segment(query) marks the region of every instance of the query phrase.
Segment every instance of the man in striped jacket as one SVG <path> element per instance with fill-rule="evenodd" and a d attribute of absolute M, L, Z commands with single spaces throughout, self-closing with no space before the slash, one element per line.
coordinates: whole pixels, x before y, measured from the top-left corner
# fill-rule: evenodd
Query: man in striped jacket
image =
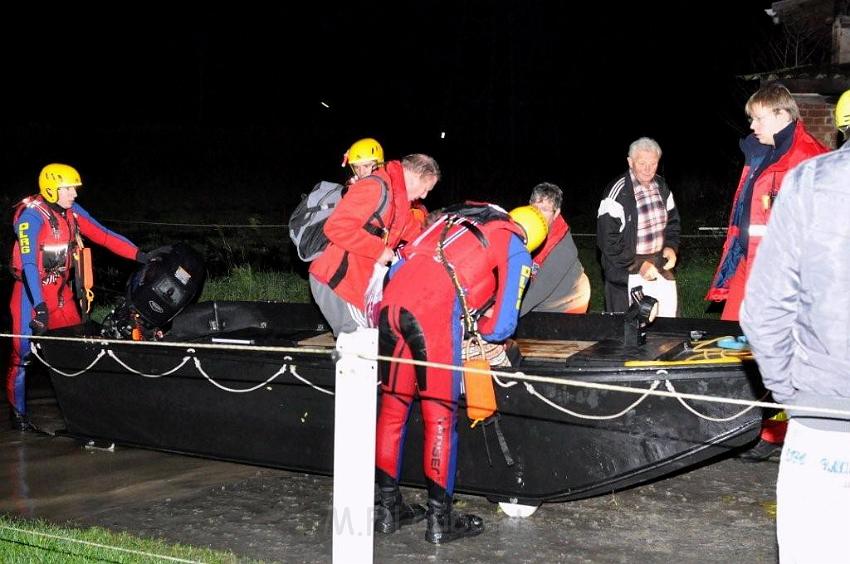
<path fill-rule="evenodd" d="M 675 280 L 672 270 L 676 263 L 680 236 L 680 218 L 673 197 L 663 178 L 656 174 L 662 151 L 657 141 L 644 136 L 630 144 L 627 160 L 630 169 L 607 186 L 598 210 L 597 225 L 597 244 L 601 252 L 601 260 L 605 282 L 605 307 L 607 312 L 625 312 L 629 305 L 629 293 L 633 287 L 642 286 L 645 294 L 656 298 L 659 303 L 659 316 L 675 317 L 677 313 L 677 294 Z"/>

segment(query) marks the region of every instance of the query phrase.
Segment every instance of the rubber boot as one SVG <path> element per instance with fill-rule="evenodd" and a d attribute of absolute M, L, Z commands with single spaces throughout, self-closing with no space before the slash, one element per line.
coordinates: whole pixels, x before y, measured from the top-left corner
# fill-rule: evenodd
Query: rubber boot
<path fill-rule="evenodd" d="M 428 498 L 427 527 L 424 540 L 434 544 L 442 544 L 462 538 L 475 536 L 483 532 L 484 526 L 483 519 L 477 515 L 454 513 L 452 509 L 452 499 L 450 495 L 443 498 Z"/>
<path fill-rule="evenodd" d="M 9 406 L 9 414 L 11 429 L 26 432 L 37 432 L 38 428 L 32 423 L 26 415 L 20 412 L 13 407 Z"/>
<path fill-rule="evenodd" d="M 738 457 L 741 461 L 755 463 L 769 460 L 772 456 L 780 454 L 782 449 L 782 444 L 776 444 L 760 439 L 753 447 L 739 454 Z"/>
<path fill-rule="evenodd" d="M 387 477 L 380 478 L 376 488 L 376 497 L 374 519 L 376 532 L 386 534 L 393 533 L 401 527 L 419 522 L 425 518 L 426 508 L 420 504 L 409 504 L 404 502 L 397 482 Z"/>
<path fill-rule="evenodd" d="M 760 437 L 763 441 L 778 445 L 782 445 L 787 431 L 788 422 L 786 413 L 783 411 L 772 417 L 763 421 Z"/>
<path fill-rule="evenodd" d="M 781 453 L 785 435 L 787 431 L 787 414 L 783 411 L 780 412 L 769 418 L 762 421 L 762 426 L 758 443 L 748 450 L 740 454 L 739 457 L 743 462 L 759 462 L 768 460 L 772 457 Z"/>

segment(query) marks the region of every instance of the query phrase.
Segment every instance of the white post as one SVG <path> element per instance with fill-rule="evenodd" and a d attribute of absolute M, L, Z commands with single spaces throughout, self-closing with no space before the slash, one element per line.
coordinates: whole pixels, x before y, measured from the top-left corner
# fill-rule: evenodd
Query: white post
<path fill-rule="evenodd" d="M 335 344 L 340 357 L 336 364 L 334 440 L 333 505 L 332 523 L 333 531 L 333 563 L 351 562 L 373 563 L 375 453 L 376 411 L 378 374 L 377 362 L 357 358 L 354 354 L 376 355 L 378 351 L 378 329 L 363 329 L 350 333 L 341 333 Z"/>

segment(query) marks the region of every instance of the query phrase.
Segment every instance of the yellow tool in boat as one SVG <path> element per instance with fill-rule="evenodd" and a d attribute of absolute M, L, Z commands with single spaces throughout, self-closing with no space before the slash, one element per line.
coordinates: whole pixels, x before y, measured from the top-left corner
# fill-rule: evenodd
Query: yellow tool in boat
<path fill-rule="evenodd" d="M 666 361 L 662 360 L 631 360 L 624 363 L 626 367 L 675 366 L 709 365 L 713 364 L 734 363 L 741 363 L 743 359 L 740 357 L 728 356 L 730 357 L 706 358 L 702 358 L 687 360 L 670 360 Z"/>

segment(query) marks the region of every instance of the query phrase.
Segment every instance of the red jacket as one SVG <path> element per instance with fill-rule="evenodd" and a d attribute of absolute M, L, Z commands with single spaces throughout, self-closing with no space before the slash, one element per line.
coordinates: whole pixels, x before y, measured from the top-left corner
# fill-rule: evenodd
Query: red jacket
<path fill-rule="evenodd" d="M 392 161 L 372 174 L 383 178 L 391 192 L 391 200 L 380 217 L 388 230 L 385 240 L 364 230 L 363 226 L 374 212 L 379 209 L 382 197 L 382 189 L 379 182 L 367 177 L 352 184 L 324 225 L 324 232 L 330 242 L 324 252 L 312 262 L 309 271 L 318 281 L 328 285 L 343 299 L 361 309 L 365 308 L 364 295 L 375 264 L 386 246 L 394 250 L 402 241 L 411 241 L 421 230 L 421 225 L 412 220 L 402 165 L 397 161 Z"/>
<path fill-rule="evenodd" d="M 802 120 L 798 120 L 795 125 L 790 148 L 775 162 L 767 166 L 753 182 L 749 217 L 748 242 L 744 259 L 751 265 L 765 231 L 772 209 L 772 203 L 779 191 L 786 173 L 804 160 L 828 151 L 825 147 L 808 132 L 804 126 Z M 724 301 L 728 294 L 728 282 L 732 277 L 732 273 L 728 272 L 721 276 L 731 246 L 740 234 L 739 228 L 733 224 L 734 212 L 751 170 L 751 166 L 748 162 L 743 169 L 731 208 L 728 231 L 719 265 L 708 293 L 705 299 L 713 301 Z"/>

